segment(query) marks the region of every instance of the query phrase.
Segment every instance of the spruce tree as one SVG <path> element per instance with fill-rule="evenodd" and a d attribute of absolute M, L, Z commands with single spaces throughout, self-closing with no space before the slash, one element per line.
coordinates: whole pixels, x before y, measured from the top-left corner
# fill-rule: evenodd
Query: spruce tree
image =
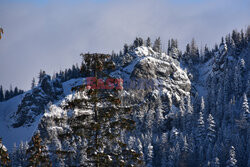
<path fill-rule="evenodd" d="M 7 90 L 5 91 L 5 95 L 4 98 L 5 96 L 4 100 L 7 100 L 11 98 L 9 90 Z"/>
<path fill-rule="evenodd" d="M 187 133 L 191 134 L 192 133 L 193 121 L 193 107 L 191 102 L 191 98 L 189 97 L 188 96 L 185 100 L 185 106 L 186 110 L 184 119 L 185 129 L 187 132 Z"/>
<path fill-rule="evenodd" d="M 168 41 L 168 47 L 167 51 L 168 55 L 176 59 L 179 59 L 180 55 L 180 52 L 178 48 L 178 42 L 176 38 L 176 40 L 172 39 Z"/>
<path fill-rule="evenodd" d="M 15 142 L 14 145 L 12 149 L 12 152 L 10 156 L 12 166 L 18 166 L 18 162 L 17 164 L 18 159 L 17 152 L 17 147 Z"/>
<path fill-rule="evenodd" d="M 154 155 L 153 151 L 153 147 L 151 143 L 150 142 L 147 148 L 147 163 L 146 161 L 147 167 L 153 167 L 153 159 Z"/>
<path fill-rule="evenodd" d="M 0 166 L 6 167 L 5 166 L 7 167 L 10 166 L 10 160 L 7 148 L 2 144 L 2 138 L 0 138 Z"/>
<path fill-rule="evenodd" d="M 247 41 L 250 42 L 250 25 L 248 25 L 247 29 L 245 34 L 246 38 Z"/>
<path fill-rule="evenodd" d="M 214 141 L 216 137 L 216 132 L 215 127 L 216 125 L 213 117 L 210 113 L 207 120 L 208 124 L 207 131 L 207 135 L 209 142 L 212 142 L 210 143 L 214 142 Z"/>
<path fill-rule="evenodd" d="M 12 86 L 13 85 L 10 85 L 9 98 L 9 99 L 13 97 L 14 96 L 14 92 Z"/>
<path fill-rule="evenodd" d="M 189 59 L 190 61 L 191 56 L 190 58 L 191 53 L 190 50 L 190 46 L 189 42 L 186 46 L 186 48 L 185 52 L 182 56 L 182 58 L 186 63 Z"/>
<path fill-rule="evenodd" d="M 190 50 L 190 54 L 192 55 L 190 55 L 192 60 L 195 62 L 197 62 L 199 59 L 199 51 L 195 41 L 194 38 L 193 38 L 191 42 Z"/>
<path fill-rule="evenodd" d="M 171 49 L 171 43 L 169 39 L 168 41 L 168 45 L 167 54 L 170 55 Z"/>
<path fill-rule="evenodd" d="M 186 136 L 185 136 L 183 140 L 183 145 L 181 151 L 180 159 L 179 164 L 180 162 L 179 166 L 183 167 L 186 166 L 190 166 L 190 154 L 192 151 L 190 148 L 189 144 L 188 144 Z"/>
<path fill-rule="evenodd" d="M 233 30 L 232 33 L 232 39 L 234 42 L 237 48 L 239 46 L 240 42 L 240 34 L 241 33 L 237 32 L 237 30 Z"/>
<path fill-rule="evenodd" d="M 0 102 L 4 101 L 4 94 L 3 89 L 1 84 L 0 89 Z"/>
<path fill-rule="evenodd" d="M 133 150 L 128 148 L 128 147 L 121 139 L 121 135 L 135 128 L 135 122 L 127 117 L 131 111 L 131 107 L 122 106 L 121 101 L 119 98 L 119 89 L 111 82 L 115 80 L 107 74 L 107 70 L 115 68 L 113 63 L 110 59 L 110 55 L 100 54 L 80 54 L 83 58 L 83 71 L 93 77 L 87 79 L 87 84 L 72 89 L 79 94 L 84 94 L 87 96 L 81 96 L 70 101 L 64 106 L 64 109 L 75 110 L 92 110 L 91 114 L 87 113 L 78 116 L 75 122 L 73 133 L 87 139 L 87 147 L 86 149 L 88 161 L 83 165 L 99 167 L 104 166 L 126 166 L 141 165 L 140 155 Z M 111 81 L 105 87 L 102 78 L 106 78 L 106 82 Z"/>
<path fill-rule="evenodd" d="M 243 95 L 243 100 L 242 107 L 243 115 L 244 119 L 246 119 L 249 123 L 250 121 L 250 113 L 249 109 L 248 100 L 246 94 Z"/>
<path fill-rule="evenodd" d="M 167 166 L 167 136 L 168 138 L 167 134 L 168 135 L 167 133 L 162 133 L 161 140 L 161 150 L 162 154 L 161 161 L 161 166 L 163 167 Z"/>
<path fill-rule="evenodd" d="M 15 143 L 11 154 L 11 158 L 12 166 L 19 166 L 17 167 L 22 166 L 20 167 L 26 166 L 28 165 L 27 161 L 26 152 L 28 148 L 28 143 L 26 142 L 22 142 L 22 140 L 18 148 Z"/>
<path fill-rule="evenodd" d="M 17 87 L 14 88 L 13 96 L 11 97 L 17 96 L 19 93 L 19 91 Z"/>
<path fill-rule="evenodd" d="M 196 153 L 198 154 L 196 154 L 198 161 L 199 164 L 201 164 L 204 158 L 204 144 L 205 134 L 205 130 L 204 113 L 205 105 L 203 97 L 202 96 L 201 103 L 201 107 L 200 107 L 201 109 L 199 113 L 199 116 L 197 124 L 196 138 L 197 142 L 196 147 Z"/>
<path fill-rule="evenodd" d="M 212 162 L 211 165 L 211 167 L 220 167 L 220 162 L 218 157 L 215 157 Z"/>
<path fill-rule="evenodd" d="M 225 167 L 237 167 L 237 162 L 235 153 L 235 149 L 232 145 L 229 152 L 229 158 L 227 162 L 227 166 Z"/>
<path fill-rule="evenodd" d="M 129 48 L 127 44 L 125 44 L 123 49 L 123 53 L 126 54 L 128 53 L 128 50 Z"/>
<path fill-rule="evenodd" d="M 36 133 L 32 138 L 29 148 L 27 149 L 27 153 L 28 161 L 29 165 L 27 166 L 38 167 L 44 167 L 44 166 L 48 167 L 52 166 L 52 164 L 48 156 L 48 150 L 42 144 L 42 140 L 39 133 Z"/>
<path fill-rule="evenodd" d="M 152 43 L 151 45 L 151 40 L 149 36 L 146 41 L 146 45 L 147 47 L 151 47 Z"/>
<path fill-rule="evenodd" d="M 205 130 L 205 125 L 203 116 L 203 112 L 202 110 L 199 114 L 199 117 L 197 127 L 197 139 L 200 145 L 204 140 Z"/>
<path fill-rule="evenodd" d="M 39 79 L 38 84 L 41 83 L 41 82 L 43 78 L 46 74 L 46 72 L 41 70 L 40 70 L 38 78 Z"/>
<path fill-rule="evenodd" d="M 161 40 L 159 36 L 155 41 L 153 46 L 153 50 L 157 52 L 161 52 Z"/>
<path fill-rule="evenodd" d="M 31 89 L 33 89 L 35 86 L 35 78 L 33 78 L 32 81 L 31 85 Z"/>
<path fill-rule="evenodd" d="M 136 48 L 142 46 L 143 46 L 144 43 L 142 38 L 138 37 L 134 40 L 134 41 L 133 45 L 135 49 Z"/>

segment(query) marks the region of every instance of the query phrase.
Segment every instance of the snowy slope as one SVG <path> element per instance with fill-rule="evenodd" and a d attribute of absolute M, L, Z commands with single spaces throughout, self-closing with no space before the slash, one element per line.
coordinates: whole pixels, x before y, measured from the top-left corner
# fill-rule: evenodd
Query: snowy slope
<path fill-rule="evenodd" d="M 131 80 L 131 78 L 137 78 L 154 79 L 154 85 L 160 86 L 152 92 L 148 90 L 148 96 L 162 96 L 162 98 L 167 98 L 171 103 L 176 101 L 178 102 L 180 101 L 180 97 L 189 95 L 189 88 L 190 82 L 187 75 L 175 61 L 170 57 L 164 53 L 158 53 L 153 51 L 152 48 L 144 47 L 138 47 L 130 54 L 133 54 L 133 59 L 125 66 L 111 73 L 112 76 L 126 80 Z M 14 123 L 15 119 L 11 117 L 17 112 L 18 106 L 27 93 L 33 94 L 33 89 L 21 95 L 15 97 L 5 102 L 0 103 L 0 112 L 3 114 L 0 118 L 1 122 L 0 126 L 1 134 L 4 143 L 10 150 L 15 142 L 17 145 L 22 141 L 29 141 L 34 132 L 37 128 L 40 120 L 44 115 L 48 117 L 59 114 L 66 115 L 65 111 L 61 110 L 59 107 L 64 101 L 66 99 L 72 97 L 71 89 L 72 87 L 83 84 L 85 78 L 80 78 L 76 79 L 72 79 L 63 83 L 62 84 L 63 92 L 63 96 L 59 99 L 54 101 L 45 107 L 45 111 L 42 111 L 41 114 L 34 116 L 35 120 L 26 126 L 22 126 L 14 129 L 11 125 Z M 133 94 L 136 99 L 137 94 L 135 90 L 129 90 L 129 94 Z M 44 93 L 39 93 L 39 96 L 44 96 Z M 33 111 L 29 111 L 28 114 L 32 115 Z M 145 97 L 137 97 L 140 98 L 146 98 L 146 94 Z M 75 111 L 76 113 L 71 114 L 77 114 L 78 111 Z M 36 88 L 40 90 L 40 87 Z M 35 95 L 34 98 L 38 98 Z"/>
<path fill-rule="evenodd" d="M 11 117 L 17 112 L 18 106 L 21 102 L 26 93 L 31 93 L 31 91 L 28 91 L 23 94 L 19 95 L 8 100 L 9 101 L 0 102 L 0 114 L 1 112 L 0 121 L 0 135 L 3 139 L 3 144 L 9 149 L 11 149 L 15 142 L 18 146 L 19 145 L 21 141 L 29 141 L 31 137 L 35 131 L 36 130 L 41 118 L 44 115 L 37 115 L 35 121 L 30 125 L 32 126 L 23 126 L 16 128 L 11 127 L 12 123 L 14 123 L 14 119 Z M 67 81 L 62 84 L 63 86 L 64 94 L 68 96 L 71 92 L 71 87 L 82 84 L 83 80 L 84 79 L 80 78 L 78 79 L 74 79 Z"/>
<path fill-rule="evenodd" d="M 20 144 L 21 141 L 28 141 L 37 127 L 37 125 L 39 122 L 39 117 L 32 126 L 28 127 L 13 128 L 12 129 L 11 124 L 13 121 L 11 118 L 11 117 L 17 110 L 17 108 L 22 99 L 25 94 L 26 93 L 22 94 L 10 99 L 10 100 L 4 102 L 0 102 L 0 111 L 1 115 L 0 120 L 0 135 L 3 139 L 3 143 L 5 144 L 8 149 L 12 148 L 13 144 L 15 143 Z"/>

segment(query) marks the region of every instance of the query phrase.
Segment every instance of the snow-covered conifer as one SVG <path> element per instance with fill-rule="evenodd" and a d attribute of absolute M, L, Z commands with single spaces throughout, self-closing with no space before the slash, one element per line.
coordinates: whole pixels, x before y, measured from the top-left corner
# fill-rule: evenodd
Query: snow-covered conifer
<path fill-rule="evenodd" d="M 153 50 L 157 52 L 161 52 L 161 40 L 159 36 L 155 41 L 153 46 Z"/>
<path fill-rule="evenodd" d="M 0 166 L 9 166 L 10 164 L 10 159 L 7 148 L 3 145 L 2 140 L 2 138 L 0 138 Z"/>
<path fill-rule="evenodd" d="M 146 161 L 147 167 L 153 167 L 153 158 L 154 156 L 153 151 L 153 147 L 151 143 L 150 142 L 147 148 L 147 163 Z"/>
<path fill-rule="evenodd" d="M 227 166 L 225 167 L 237 167 L 237 162 L 236 158 L 235 149 L 232 145 L 229 152 L 229 158 L 227 162 Z"/>
<path fill-rule="evenodd" d="M 220 162 L 218 157 L 216 157 L 212 160 L 211 165 L 211 167 L 220 167 Z"/>
<path fill-rule="evenodd" d="M 147 47 L 151 47 L 152 43 L 151 45 L 151 40 L 149 36 L 146 41 L 146 45 Z"/>
<path fill-rule="evenodd" d="M 207 131 L 207 135 L 208 139 L 211 143 L 214 142 L 214 141 L 216 137 L 216 129 L 215 131 L 216 124 L 212 115 L 210 113 L 207 120 L 208 124 Z"/>
<path fill-rule="evenodd" d="M 48 156 L 48 151 L 45 146 L 42 145 L 42 140 L 40 136 L 40 133 L 36 133 L 32 138 L 30 145 L 30 146 L 27 151 L 28 160 L 29 162 L 29 166 L 52 166 L 52 164 Z"/>
<path fill-rule="evenodd" d="M 250 114 L 248 100 L 246 94 L 244 94 L 243 97 L 243 101 L 242 105 L 243 115 L 244 119 L 248 120 L 249 122 L 250 120 Z"/>

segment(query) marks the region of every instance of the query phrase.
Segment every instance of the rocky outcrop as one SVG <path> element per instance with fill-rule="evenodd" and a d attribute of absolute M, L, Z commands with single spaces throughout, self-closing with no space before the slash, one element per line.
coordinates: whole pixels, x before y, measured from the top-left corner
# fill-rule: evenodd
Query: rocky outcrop
<path fill-rule="evenodd" d="M 15 120 L 12 126 L 15 128 L 22 126 L 28 126 L 34 122 L 37 116 L 44 113 L 46 105 L 51 101 L 52 102 L 59 99 L 63 97 L 63 90 L 62 85 L 59 79 L 51 80 L 50 76 L 49 75 L 45 75 L 39 85 L 29 92 L 27 92 L 18 107 L 18 109 L 16 113 L 12 116 Z"/>
<path fill-rule="evenodd" d="M 223 70 L 224 65 L 225 61 L 225 59 L 227 52 L 227 45 L 223 43 L 223 44 L 220 45 L 219 51 L 215 53 L 214 64 L 213 69 L 214 71 Z"/>
<path fill-rule="evenodd" d="M 124 81 L 124 88 L 120 94 L 120 98 L 124 106 L 132 106 L 133 110 L 131 116 L 137 123 L 136 134 L 143 134 L 151 130 L 155 133 L 158 131 L 165 132 L 170 130 L 173 128 L 172 123 L 174 118 L 170 118 L 174 113 L 178 115 L 179 109 L 182 104 L 181 100 L 190 97 L 191 84 L 186 73 L 174 59 L 163 53 L 154 52 L 151 48 L 139 47 L 134 52 L 123 55 L 126 57 L 130 57 L 123 66 L 110 74 L 111 75 L 116 78 L 122 78 Z M 62 107 L 66 102 L 72 98 L 77 97 L 77 94 L 70 94 L 62 101 L 50 106 L 47 113 L 45 113 L 38 127 L 38 128 L 45 143 L 51 152 L 66 152 L 74 155 L 71 156 L 80 157 L 84 155 L 77 151 L 79 147 L 83 147 L 84 143 L 84 139 L 78 136 L 73 135 L 74 128 L 79 120 L 85 120 L 81 118 L 86 116 L 87 111 L 89 114 L 94 113 L 90 111 L 68 110 L 63 110 Z M 58 166 L 61 163 L 54 154 L 51 158 Z M 66 158 L 63 163 L 66 164 L 70 164 L 69 159 Z M 49 88 L 42 88 L 47 91 L 51 92 Z M 128 137 L 126 134 L 124 140 Z"/>

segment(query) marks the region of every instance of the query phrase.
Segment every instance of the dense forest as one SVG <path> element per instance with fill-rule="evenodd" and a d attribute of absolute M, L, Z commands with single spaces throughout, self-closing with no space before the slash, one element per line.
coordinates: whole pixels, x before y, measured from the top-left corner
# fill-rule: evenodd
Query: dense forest
<path fill-rule="evenodd" d="M 38 112 L 43 115 L 36 131 L 31 140 L 14 147 L 9 152 L 12 166 L 40 165 L 53 166 L 131 166 L 152 166 L 173 167 L 177 166 L 232 167 L 250 167 L 250 113 L 249 109 L 250 87 L 250 26 L 245 30 L 234 30 L 212 48 L 205 46 L 199 49 L 194 39 L 186 45 L 185 51 L 179 50 L 177 39 L 170 39 L 167 44 L 167 50 L 162 50 L 162 44 L 160 36 L 152 43 L 150 38 L 144 39 L 137 37 L 131 45 L 125 44 L 122 51 L 112 54 L 107 58 L 100 54 L 101 59 L 96 55 L 83 54 L 83 61 L 80 67 L 74 65 L 70 68 L 55 74 L 50 78 L 43 69 L 39 72 L 37 85 L 32 79 L 31 89 L 36 91 L 40 86 L 46 95 L 51 95 L 52 99 L 62 99 L 63 93 L 53 94 L 58 88 L 62 89 L 62 83 L 75 79 L 80 79 L 88 77 L 105 78 L 122 78 L 125 82 L 132 79 L 136 81 L 140 78 L 149 79 L 155 79 L 155 87 L 149 90 L 125 89 L 119 92 L 86 89 L 84 85 L 73 87 L 72 94 L 65 97 L 58 103 L 50 99 L 45 101 L 45 107 L 51 100 L 53 104 L 43 108 L 45 112 Z M 7 100 L 24 92 L 16 88 L 5 91 L 0 86 L 0 101 Z M 20 118 L 29 118 L 25 112 L 26 103 L 20 103 L 18 114 L 22 113 Z M 17 121 L 22 120 L 16 127 L 24 126 L 24 119 L 16 119 Z M 46 93 L 47 84 L 53 88 L 47 89 L 54 92 Z M 110 64 L 106 62 L 113 62 L 114 67 L 106 69 Z"/>

